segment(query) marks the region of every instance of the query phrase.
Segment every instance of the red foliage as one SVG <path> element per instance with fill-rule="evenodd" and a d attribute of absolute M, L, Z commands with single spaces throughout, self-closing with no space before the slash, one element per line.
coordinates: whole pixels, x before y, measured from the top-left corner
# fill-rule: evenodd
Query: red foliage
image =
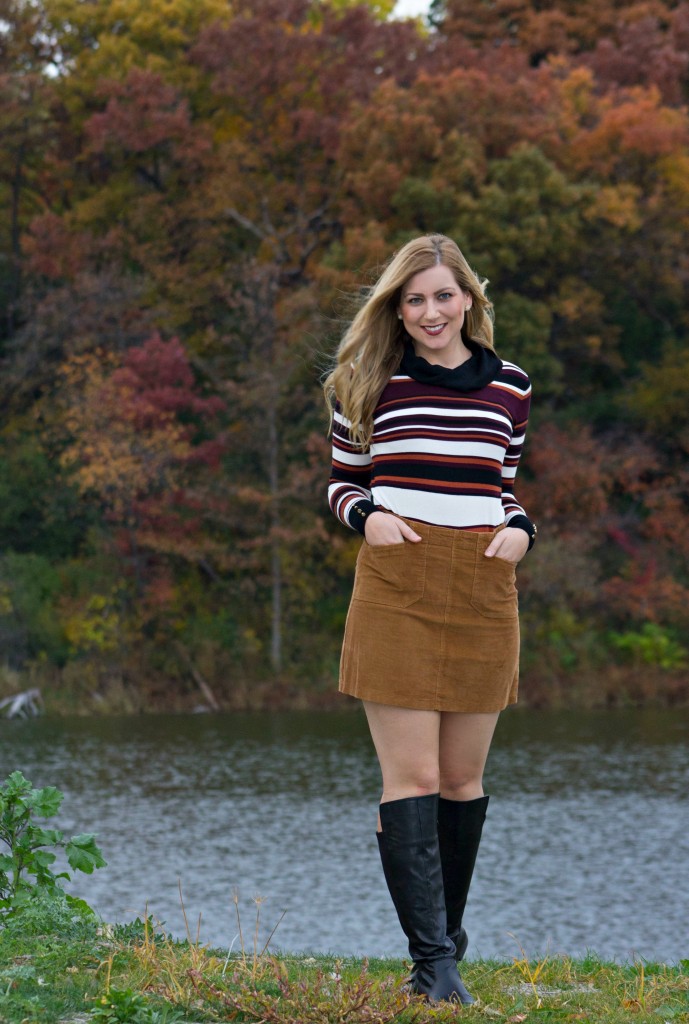
<path fill-rule="evenodd" d="M 85 126 L 92 152 L 98 153 L 117 146 L 131 153 L 142 153 L 159 147 L 165 143 L 174 143 L 176 153 L 189 155 L 208 149 L 209 145 L 206 135 L 199 124 L 192 124 L 187 100 L 173 87 L 165 83 L 158 74 L 141 68 L 132 68 L 123 82 L 111 80 L 98 82 L 97 98 L 107 99 L 105 110 L 90 117 Z"/>
<path fill-rule="evenodd" d="M 161 417 L 166 419 L 173 415 L 191 414 L 202 419 L 207 419 L 224 410 L 224 402 L 217 396 L 203 397 L 196 393 L 194 376 L 188 361 L 188 356 L 179 339 L 173 338 L 166 342 L 156 333 L 140 347 L 132 348 L 127 351 L 123 366 L 112 373 L 111 382 L 120 393 L 125 403 L 127 414 L 136 430 L 145 430 L 157 424 Z M 209 455 L 216 451 L 215 442 L 205 447 Z"/>
<path fill-rule="evenodd" d="M 90 248 L 90 239 L 83 234 L 75 231 L 67 219 L 49 211 L 33 218 L 30 226 L 23 238 L 23 246 L 27 268 L 30 272 L 41 275 L 53 280 L 72 280 L 89 264 Z"/>
<path fill-rule="evenodd" d="M 313 5 L 306 0 L 255 0 L 237 5 L 231 24 L 204 29 L 190 57 L 213 75 L 215 91 L 227 98 L 231 109 L 241 116 L 256 145 L 271 144 L 277 159 L 284 148 L 291 152 L 304 145 L 318 146 L 326 158 L 335 158 L 343 112 L 355 102 L 366 102 L 382 80 L 392 79 L 407 85 L 416 76 L 419 38 L 413 23 L 376 21 L 364 4 L 336 12 L 326 5 L 319 13 L 320 24 L 314 24 Z M 312 151 L 310 157 L 318 163 L 322 154 Z"/>
<path fill-rule="evenodd" d="M 628 87 L 639 85 L 652 85 L 657 87 L 665 103 L 678 106 L 683 102 L 689 67 L 689 53 L 678 47 L 675 39 L 662 28 L 657 18 L 646 17 L 628 24 L 622 24 L 618 30 L 616 39 L 606 38 L 599 40 L 593 53 L 581 56 L 581 62 L 592 68 L 600 85 Z"/>

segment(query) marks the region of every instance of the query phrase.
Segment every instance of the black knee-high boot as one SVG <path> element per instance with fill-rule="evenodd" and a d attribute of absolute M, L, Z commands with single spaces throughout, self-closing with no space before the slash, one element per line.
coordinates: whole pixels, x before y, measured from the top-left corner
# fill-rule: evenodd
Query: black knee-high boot
<path fill-rule="evenodd" d="M 468 937 L 462 925 L 462 921 L 480 842 L 489 800 L 488 795 L 469 801 L 455 801 L 440 797 L 438 803 L 438 833 L 444 890 L 448 936 L 454 942 L 458 961 L 462 959 L 467 949 Z"/>
<path fill-rule="evenodd" d="M 412 986 L 415 992 L 423 994 L 431 1001 L 449 1000 L 468 1004 L 474 1002 L 457 971 L 454 943 L 448 938 L 438 835 L 438 794 L 408 798 L 380 804 L 381 831 L 378 836 L 383 871 L 400 923 L 409 943 L 409 952 L 414 963 Z"/>

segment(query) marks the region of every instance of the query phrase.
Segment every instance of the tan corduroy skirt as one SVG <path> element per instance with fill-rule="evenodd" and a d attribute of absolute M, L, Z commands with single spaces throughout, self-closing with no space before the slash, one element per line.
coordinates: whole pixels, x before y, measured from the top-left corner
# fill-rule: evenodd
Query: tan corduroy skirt
<path fill-rule="evenodd" d="M 465 712 L 496 712 L 517 700 L 519 648 L 518 603 L 514 564 L 483 554 L 497 531 L 477 532 L 427 525 L 407 520 L 423 541 L 371 547 L 364 540 L 357 561 L 354 587 L 346 624 L 340 671 L 340 691 L 364 700 L 417 709 Z"/>

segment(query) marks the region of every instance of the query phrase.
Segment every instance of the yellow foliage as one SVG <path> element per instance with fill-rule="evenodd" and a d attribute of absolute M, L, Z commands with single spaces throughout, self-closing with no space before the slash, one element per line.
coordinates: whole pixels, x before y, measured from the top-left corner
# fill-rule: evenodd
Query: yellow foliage
<path fill-rule="evenodd" d="M 143 407 L 131 390 L 112 377 L 113 357 L 99 353 L 75 356 L 62 367 L 65 408 L 63 425 L 70 438 L 60 457 L 62 465 L 72 473 L 72 477 L 82 493 L 95 495 L 108 510 L 119 518 L 126 516 L 137 499 L 175 487 L 179 465 L 193 450 L 182 428 L 170 415 L 157 411 L 155 421 L 143 429 L 136 424 Z"/>
<path fill-rule="evenodd" d="M 689 152 L 676 150 L 658 163 L 662 173 L 669 197 L 673 204 L 676 216 L 686 218 L 689 213 Z"/>
<path fill-rule="evenodd" d="M 4 582 L 0 584 L 0 615 L 10 615 L 15 610 L 11 599 L 9 587 Z"/>
<path fill-rule="evenodd" d="M 354 7 L 367 7 L 375 17 L 381 20 L 386 20 L 392 13 L 396 5 L 396 0 L 328 0 L 328 5 L 337 10 L 343 10 Z"/>
<path fill-rule="evenodd" d="M 168 81 L 190 84 L 198 81 L 198 73 L 184 57 L 204 27 L 230 20 L 231 7 L 227 0 L 109 0 L 105 2 L 85 3 L 80 0 L 44 0 L 44 7 L 58 43 L 76 71 L 76 78 L 71 74 L 62 81 L 63 101 L 71 111 L 85 109 L 85 82 L 103 79 L 124 80 L 132 67 L 142 67 L 159 73 Z"/>
<path fill-rule="evenodd" d="M 594 194 L 592 202 L 586 213 L 588 219 L 598 218 L 608 222 L 616 227 L 630 231 L 636 231 L 641 227 L 642 218 L 639 206 L 641 199 L 641 190 L 636 186 L 630 183 L 624 183 L 616 185 L 603 186 Z"/>
<path fill-rule="evenodd" d="M 117 608 L 117 593 L 113 592 L 110 596 L 95 594 L 90 597 L 82 608 L 67 617 L 63 624 L 65 635 L 74 651 L 79 653 L 112 651 L 118 649 L 121 630 L 121 620 Z"/>
<path fill-rule="evenodd" d="M 553 310 L 564 319 L 573 323 L 599 318 L 604 312 L 604 297 L 600 292 L 583 282 L 579 278 L 565 277 L 562 282 L 553 306 Z"/>

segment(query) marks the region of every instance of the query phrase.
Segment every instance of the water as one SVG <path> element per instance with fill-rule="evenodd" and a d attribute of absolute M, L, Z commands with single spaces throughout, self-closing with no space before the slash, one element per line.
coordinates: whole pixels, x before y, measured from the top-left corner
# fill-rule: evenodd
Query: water
<path fill-rule="evenodd" d="M 0 722 L 0 778 L 19 768 L 36 786 L 56 785 L 66 793 L 57 824 L 68 834 L 95 830 L 109 866 L 89 877 L 78 875 L 71 889 L 92 903 L 108 922 L 125 922 L 149 911 L 177 936 L 186 931 L 177 888 L 181 880 L 187 916 L 194 936 L 201 913 L 200 940 L 226 947 L 238 942 L 233 890 L 237 888 L 245 946 L 252 948 L 256 913 L 259 908 L 259 946 L 286 909 L 272 947 L 375 956 L 405 954 L 405 943 L 381 876 L 374 830 L 381 778 L 361 714 L 288 713 L 274 714 L 171 716 L 91 720 Z M 485 777 L 491 801 L 466 920 L 472 956 L 510 958 L 523 950 L 531 957 L 547 952 L 580 955 L 591 949 L 603 957 L 623 960 L 635 956 L 674 962 L 689 956 L 689 756 L 689 712 L 536 713 L 518 710 L 502 715 Z"/>

